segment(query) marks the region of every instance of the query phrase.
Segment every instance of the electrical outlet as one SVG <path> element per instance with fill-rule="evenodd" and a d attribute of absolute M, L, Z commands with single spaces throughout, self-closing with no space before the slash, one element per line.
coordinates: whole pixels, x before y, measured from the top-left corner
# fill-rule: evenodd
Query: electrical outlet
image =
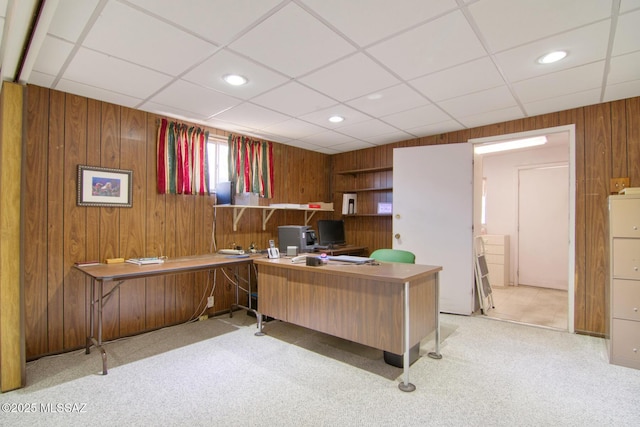
<path fill-rule="evenodd" d="M 209 296 L 207 302 L 207 308 L 210 308 L 214 306 L 214 296 Z"/>

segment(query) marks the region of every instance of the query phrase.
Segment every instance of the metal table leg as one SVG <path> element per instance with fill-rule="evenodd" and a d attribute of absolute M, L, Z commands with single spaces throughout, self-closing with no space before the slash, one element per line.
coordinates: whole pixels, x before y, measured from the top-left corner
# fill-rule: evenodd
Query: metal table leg
<path fill-rule="evenodd" d="M 411 392 L 416 389 L 415 385 L 409 382 L 410 347 L 410 326 L 409 303 L 409 282 L 404 282 L 404 327 L 405 335 L 404 340 L 405 346 L 403 358 L 403 381 L 399 385 L 399 389 L 405 392 Z"/>
<path fill-rule="evenodd" d="M 436 326 L 435 335 L 435 352 L 429 352 L 428 355 L 431 358 L 436 359 L 440 359 L 443 357 L 440 353 L 440 327 L 439 304 L 439 296 L 440 292 L 439 277 L 439 272 L 436 272 L 435 277 L 435 300 L 436 298 L 435 305 Z"/>

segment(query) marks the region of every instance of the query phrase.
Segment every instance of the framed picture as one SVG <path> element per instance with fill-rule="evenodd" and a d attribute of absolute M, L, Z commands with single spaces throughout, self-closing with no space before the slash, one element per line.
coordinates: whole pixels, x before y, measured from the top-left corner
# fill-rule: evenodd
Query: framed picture
<path fill-rule="evenodd" d="M 132 170 L 113 169 L 82 165 L 78 165 L 77 206 L 125 207 L 132 207 Z"/>
<path fill-rule="evenodd" d="M 379 202 L 378 205 L 377 213 L 381 215 L 388 215 L 392 214 L 392 203 L 389 203 Z"/>

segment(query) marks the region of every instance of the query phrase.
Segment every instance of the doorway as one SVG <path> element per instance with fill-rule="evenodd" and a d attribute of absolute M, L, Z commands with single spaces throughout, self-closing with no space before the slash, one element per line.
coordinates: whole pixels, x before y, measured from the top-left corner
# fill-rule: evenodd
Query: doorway
<path fill-rule="evenodd" d="M 574 292 L 575 244 L 575 125 L 569 125 L 495 137 L 472 139 L 471 144 L 486 144 L 547 135 L 548 143 L 545 148 L 530 148 L 519 154 L 521 166 L 503 166 L 502 175 L 496 175 L 485 179 L 484 168 L 496 164 L 510 156 L 518 156 L 514 154 L 474 155 L 474 226 L 475 234 L 501 234 L 510 236 L 511 268 L 510 277 L 503 289 L 495 289 L 495 296 L 508 292 L 512 295 L 516 290 L 520 293 L 527 291 L 531 294 L 550 292 L 562 292 L 563 303 L 567 318 L 564 329 L 574 333 L 574 302 L 572 296 Z M 567 199 L 568 213 L 566 220 L 567 238 L 563 246 L 565 258 L 563 273 L 567 291 L 531 286 L 520 286 L 517 270 L 521 251 L 525 249 L 518 242 L 520 236 L 518 230 L 519 224 L 518 205 L 519 201 L 517 189 L 520 171 L 534 164 L 555 163 L 544 150 L 552 150 L 553 145 L 558 150 L 564 150 L 566 157 L 568 179 L 565 180 L 566 186 L 563 190 Z M 497 183 L 511 188 L 507 190 L 496 190 Z M 498 201 L 498 207 L 491 205 L 502 197 L 502 202 Z M 483 182 L 487 189 L 487 193 L 483 194 Z M 512 318 L 506 318 L 502 320 L 515 320 Z M 487 216 L 483 222 L 483 213 Z M 547 325 L 543 320 L 539 324 Z M 542 157 L 536 158 L 539 153 Z M 525 178 L 536 178 L 529 176 Z M 505 197 L 510 195 L 511 199 Z M 538 324 L 532 322 L 525 323 Z"/>

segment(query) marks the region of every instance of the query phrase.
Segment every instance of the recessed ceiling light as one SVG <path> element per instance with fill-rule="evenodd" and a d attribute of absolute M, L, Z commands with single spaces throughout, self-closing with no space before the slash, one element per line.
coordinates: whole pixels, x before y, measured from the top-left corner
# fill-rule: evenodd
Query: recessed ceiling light
<path fill-rule="evenodd" d="M 544 56 L 540 57 L 537 62 L 541 64 L 548 64 L 556 62 L 561 60 L 567 56 L 567 52 L 565 51 L 555 51 L 544 55 Z"/>
<path fill-rule="evenodd" d="M 328 120 L 333 123 L 339 123 L 345 120 L 344 119 L 342 116 L 336 115 L 334 115 L 330 117 L 329 118 Z"/>
<path fill-rule="evenodd" d="M 228 74 L 222 77 L 229 84 L 234 86 L 238 86 L 246 84 L 249 80 L 243 76 L 234 74 Z"/>

